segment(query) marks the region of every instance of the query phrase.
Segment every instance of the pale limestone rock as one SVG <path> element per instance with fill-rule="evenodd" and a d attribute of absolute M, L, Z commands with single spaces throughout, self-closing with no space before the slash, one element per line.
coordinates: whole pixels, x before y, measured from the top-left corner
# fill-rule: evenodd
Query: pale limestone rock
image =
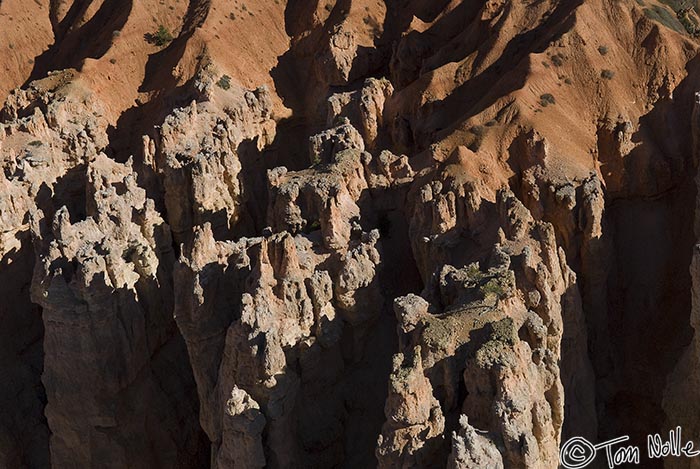
<path fill-rule="evenodd" d="M 362 47 L 360 35 L 349 21 L 344 21 L 331 27 L 330 31 L 322 37 L 322 44 L 314 58 L 314 67 L 317 81 L 326 85 L 335 86 L 347 85 L 358 78 L 367 74 L 371 69 L 377 65 L 378 53 L 371 48 Z"/>
<path fill-rule="evenodd" d="M 400 2 L 392 8 L 349 2 L 272 2 L 248 7 L 245 20 L 206 2 L 191 2 L 184 16 L 165 20 L 171 28 L 183 20 L 175 41 L 133 66 L 120 41 L 140 56 L 142 7 L 121 9 L 128 18 L 124 32 L 106 30 L 127 17 L 115 15 L 104 25 L 100 2 L 52 2 L 48 11 L 57 44 L 37 57 L 32 76 L 69 61 L 81 70 L 54 73 L 13 93 L 0 113 L 0 318 L 0 358 L 5 378 L 0 389 L 0 467 L 47 467 L 49 436 L 54 467 L 373 467 L 374 442 L 381 467 L 556 467 L 556 449 L 566 430 L 596 435 L 596 415 L 639 389 L 617 385 L 616 369 L 670 368 L 674 363 L 612 361 L 639 348 L 618 348 L 616 304 L 654 303 L 655 294 L 679 309 L 685 305 L 675 289 L 636 281 L 645 271 L 678 273 L 687 258 L 651 252 L 630 259 L 619 255 L 638 238 L 618 236 L 632 220 L 614 217 L 632 204 L 663 207 L 680 192 L 670 219 L 688 219 L 685 174 L 692 170 L 684 139 L 689 108 L 677 98 L 692 93 L 694 41 L 659 27 L 637 7 L 597 9 L 558 1 L 527 6 L 498 0 L 479 5 L 466 2 Z M 616 80 L 614 101 L 606 99 L 606 81 L 589 91 L 577 72 L 570 89 L 590 99 L 560 122 L 557 112 L 579 104 L 557 92 L 557 106 L 535 116 L 527 102 L 532 77 L 540 77 L 554 47 L 567 54 L 564 73 L 581 57 L 592 65 L 629 54 L 628 64 L 653 63 L 628 90 Z M 691 401 L 697 386 L 698 347 L 694 339 L 674 373 L 649 383 L 654 392 L 633 403 L 653 404 L 642 422 L 673 420 L 698 433 Z M 260 49 L 261 63 L 240 62 L 216 41 L 269 17 L 285 20 Z M 582 21 L 561 23 L 557 18 L 590 18 L 629 19 L 634 31 L 616 30 L 624 48 L 611 44 L 608 58 L 598 57 Z M 660 239 L 677 230 L 650 216 L 650 225 L 661 226 L 659 251 L 684 252 L 683 239 Z M 217 86 L 217 79 L 227 73 L 251 86 L 266 80 L 275 90 Z M 666 333 L 679 342 L 691 334 L 682 309 Z M 91 39 L 72 61 L 65 35 Z M 545 45 L 549 27 L 570 23 L 577 27 Z M 647 323 L 622 306 L 627 326 L 644 330 Z M 662 411 L 651 402 L 668 380 Z M 27 59 L 8 42 L 8 62 Z M 112 93 L 122 93 L 136 104 L 125 110 Z M 132 130 L 143 148 L 119 141 Z M 619 103 L 639 115 L 614 117 Z M 698 109 L 691 116 L 692 137 L 697 137 Z M 587 357 L 589 344 L 596 361 L 597 378 Z M 94 98 L 88 86 L 105 95 L 104 105 Z M 314 167 L 304 170 L 306 148 Z M 700 270 L 695 260 L 690 273 L 696 281 Z M 519 61 L 536 50 L 539 59 Z M 34 275 L 33 304 L 27 293 Z M 522 65 L 504 69 L 514 57 Z"/>
<path fill-rule="evenodd" d="M 367 177 L 377 177 L 367 169 L 374 168 L 370 155 L 353 149 L 332 154 L 332 163 L 294 173 L 278 167 L 268 172 L 270 195 L 268 210 L 269 230 L 260 238 L 241 238 L 237 241 L 216 241 L 209 223 L 196 227 L 191 241 L 185 244 L 175 274 L 176 319 L 188 346 L 200 398 L 200 421 L 212 443 L 216 460 L 225 460 L 232 444 L 226 430 L 226 412 L 230 389 L 239 389 L 258 404 L 265 421 L 267 465 L 291 461 L 326 466 L 336 464 L 342 459 L 345 407 L 335 396 L 341 391 L 344 362 L 360 360 L 367 330 L 377 321 L 384 299 L 378 282 L 382 260 L 379 231 L 363 232 L 360 223 L 363 212 L 357 204 L 368 189 Z M 386 185 L 377 184 L 376 190 L 387 190 L 398 184 L 397 178 L 410 179 L 410 167 L 406 162 L 383 175 Z M 259 461 L 252 443 L 245 443 L 245 454 L 237 453 L 236 461 Z M 353 337 L 348 352 L 343 351 L 342 338 Z M 304 416 L 294 413 L 301 406 Z"/>
<path fill-rule="evenodd" d="M 331 249 L 341 249 L 348 245 L 353 231 L 353 220 L 359 219 L 360 209 L 356 203 L 367 184 L 361 159 L 362 155 L 358 151 L 346 150 L 334 155 L 334 161 L 327 167 L 328 171 L 321 172 L 311 169 L 298 172 L 287 172 L 285 168 L 276 168 L 268 172 L 269 188 L 268 224 L 276 231 L 287 230 L 293 233 L 321 230 L 325 246 Z"/>
<path fill-rule="evenodd" d="M 462 415 L 459 420 L 460 427 L 459 432 L 453 432 L 452 437 L 452 451 L 448 460 L 447 469 L 501 469 L 504 467 L 502 457 L 495 444 L 480 432 L 470 425 L 466 416 Z"/>
<path fill-rule="evenodd" d="M 231 397 L 226 403 L 225 413 L 223 425 L 223 442 L 218 454 L 215 467 L 222 468 L 260 468 L 265 467 L 266 462 L 262 438 L 262 433 L 266 423 L 265 417 L 261 412 L 258 404 L 244 391 L 235 386 L 231 392 Z"/>
<path fill-rule="evenodd" d="M 129 165 L 119 165 L 100 153 L 88 167 L 87 219 L 71 222 L 69 210 L 64 207 L 57 211 L 51 226 L 43 221 L 40 212 L 33 212 L 32 228 L 37 256 L 31 298 L 43 307 L 45 361 L 42 378 L 49 402 L 46 413 L 52 435 L 50 444 L 52 463 L 59 466 L 76 465 L 88 466 L 97 461 L 105 467 L 143 467 L 152 458 L 170 458 L 171 464 L 191 457 L 199 429 L 193 425 L 193 409 L 186 404 L 189 370 L 182 345 L 173 333 L 171 264 L 173 259 L 169 229 L 136 181 L 136 176 Z M 174 414 L 170 401 L 177 396 L 183 400 Z M 165 359 L 160 350 L 168 350 L 172 357 Z"/>
<path fill-rule="evenodd" d="M 189 106 L 175 110 L 165 120 L 160 128 L 158 138 L 152 149 L 150 139 L 145 142 L 146 161 L 153 161 L 154 169 L 162 177 L 165 203 L 175 239 L 179 242 L 187 240 L 194 226 L 209 222 L 217 235 L 230 236 L 236 228 L 249 223 L 244 205 L 246 197 L 239 177 L 242 169 L 238 156 L 238 146 L 245 140 L 257 139 L 260 148 L 274 139 L 275 125 L 271 115 L 271 97 L 267 88 L 262 87 L 253 91 L 235 90 L 237 94 L 226 103 L 207 101 L 199 103 L 193 101 Z"/>
<path fill-rule="evenodd" d="M 376 158 L 372 158 L 365 165 L 365 171 L 368 176 L 368 185 L 372 188 L 386 189 L 393 186 L 394 187 L 412 182 L 415 173 L 411 167 L 407 156 L 403 155 L 398 156 L 384 149 Z"/>
<path fill-rule="evenodd" d="M 258 403 L 268 439 L 267 464 L 278 464 L 282 461 L 337 461 L 342 454 L 337 447 L 342 434 L 335 422 L 339 422 L 343 413 L 342 403 L 328 398 L 340 381 L 339 344 L 343 323 L 340 314 L 347 305 L 336 299 L 337 283 L 349 300 L 363 297 L 362 291 L 375 291 L 373 270 L 359 271 L 353 265 L 377 262 L 376 234 L 366 236 L 366 241 L 354 242 L 347 248 L 355 254 L 346 258 L 323 249 L 304 236 L 281 232 L 265 238 L 243 238 L 237 242 L 214 241 L 209 224 L 196 230 L 191 245 L 187 245 L 175 274 L 175 296 L 184 300 L 176 304 L 176 319 L 187 343 L 200 395 L 200 421 L 213 444 L 217 460 L 254 461 L 252 468 L 261 461 L 254 443 L 247 442 L 231 457 L 231 434 L 226 431 L 228 390 L 236 387 Z M 312 422 L 321 428 L 297 434 L 293 409 L 298 405 L 311 406 L 306 410 L 314 415 Z M 283 350 L 293 350 L 300 355 L 301 370 L 291 366 Z M 379 311 L 368 307 L 362 311 L 371 320 Z M 312 403 L 304 404 L 309 393 L 314 397 Z M 323 430 L 324 425 L 331 425 L 332 430 Z"/>
<path fill-rule="evenodd" d="M 399 353 L 394 357 L 393 365 L 385 411 L 387 418 L 378 441 L 377 456 L 380 468 L 390 467 L 401 468 L 426 467 L 434 461 L 436 454 L 443 442 L 444 418 L 438 402 L 433 395 L 433 389 L 429 380 L 425 377 L 421 357 L 421 349 L 419 345 L 405 354 Z"/>
<path fill-rule="evenodd" d="M 359 129 L 363 139 L 368 148 L 374 148 L 377 138 L 384 123 L 383 118 L 385 102 L 393 94 L 393 87 L 387 79 L 368 78 L 358 90 L 333 94 L 327 101 L 327 113 L 326 124 L 330 127 L 336 124 L 342 118 L 347 118 L 355 128 Z"/>
<path fill-rule="evenodd" d="M 518 165 L 522 175 L 519 186 L 514 188 L 520 199 L 536 219 L 545 220 L 553 225 L 558 242 L 564 250 L 568 259 L 580 259 L 580 266 L 574 266 L 586 280 L 585 284 L 577 284 L 568 290 L 562 301 L 564 316 L 564 334 L 562 338 L 562 359 L 571 365 L 562 369 L 562 381 L 567 392 L 565 408 L 566 420 L 575 434 L 593 438 L 597 431 L 593 366 L 589 357 L 589 325 L 596 325 L 590 340 L 598 347 L 608 348 L 605 343 L 609 341 L 606 292 L 611 261 L 611 247 L 603 226 L 605 202 L 603 183 L 596 173 L 590 173 L 583 177 L 568 178 L 548 170 L 544 162 L 547 158 L 548 147 L 543 139 L 535 133 L 530 133 L 520 140 L 517 155 L 519 159 Z M 540 300 L 538 296 L 531 299 L 534 305 Z M 584 317 L 584 310 L 588 312 L 588 322 Z M 599 358 L 599 363 L 605 359 Z"/>
<path fill-rule="evenodd" d="M 476 426 L 486 432 L 477 453 L 452 454 L 452 467 L 467 467 L 471 458 L 483 458 L 496 466 L 556 467 L 563 417 L 563 391 L 558 364 L 561 351 L 562 323 L 561 298 L 575 281 L 575 276 L 566 264 L 564 251 L 557 247 L 552 225 L 534 220 L 528 210 L 507 190 L 498 193 L 496 208 L 489 218 L 497 221 L 501 239 L 492 249 L 488 269 L 481 268 L 477 262 L 460 268 L 447 264 L 435 270 L 423 293 L 424 301 L 412 296 L 396 299 L 395 304 L 402 349 L 409 350 L 416 345 L 420 346 L 423 367 L 433 389 L 439 389 L 441 407 L 447 412 L 446 416 L 463 414 Z M 437 182 L 423 189 L 432 195 L 419 199 L 424 211 L 436 208 L 439 218 L 414 218 L 414 223 L 431 223 L 415 228 L 442 235 L 458 226 L 469 231 L 475 212 L 456 210 L 454 191 L 444 192 L 443 186 Z M 495 226 L 487 230 L 473 232 L 485 239 L 496 235 Z M 384 461 L 385 466 L 400 466 L 400 458 Z M 458 400 L 460 386 L 466 387 L 466 399 Z M 447 454 L 447 448 L 443 445 L 436 454 Z M 408 447 L 417 442 L 408 440 L 403 444 Z M 464 262 L 461 256 L 449 262 Z M 466 444 L 455 437 L 457 446 Z M 439 208 L 447 202 L 446 210 Z"/>
<path fill-rule="evenodd" d="M 333 159 L 334 155 L 348 149 L 357 150 L 361 152 L 365 150 L 365 142 L 360 134 L 352 124 L 346 122 L 331 128 L 311 137 L 309 141 L 309 150 L 311 163 L 330 163 Z"/>
<path fill-rule="evenodd" d="M 0 418 L 0 441 L 7 445 L 0 452 L 0 458 L 7 458 L 8 466 L 48 467 L 49 461 L 49 439 L 50 431 L 43 411 L 46 399 L 41 379 L 45 350 L 41 308 L 30 300 L 30 289 L 35 261 L 30 232 L 31 218 L 45 213 L 50 220 L 59 206 L 68 205 L 77 214 L 84 213 L 85 167 L 107 143 L 107 125 L 102 104 L 78 83 L 72 83 L 72 72 L 60 72 L 30 84 L 26 89 L 13 91 L 0 111 L 0 252 L 0 292 L 5 300 L 0 308 L 4 326 L 0 339 L 5 385 L 0 387 L 0 406 L 5 410 Z"/>

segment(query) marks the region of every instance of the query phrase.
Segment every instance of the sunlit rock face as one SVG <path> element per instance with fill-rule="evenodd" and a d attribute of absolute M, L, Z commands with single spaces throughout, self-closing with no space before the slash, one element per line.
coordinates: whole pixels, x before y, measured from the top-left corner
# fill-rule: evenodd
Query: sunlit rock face
<path fill-rule="evenodd" d="M 265 467 L 500 468 L 556 468 L 562 444 L 575 435 L 596 442 L 624 434 L 643 447 L 647 435 L 682 426 L 684 439 L 700 440 L 694 401 L 698 382 L 696 218 L 698 143 L 697 11 L 674 2 L 580 0 L 439 2 L 433 1 L 326 1 L 59 2 L 3 0 L 0 7 L 0 207 L 0 365 L 0 467 L 259 468 Z M 664 460 L 664 467 L 695 468 L 693 459 Z"/>

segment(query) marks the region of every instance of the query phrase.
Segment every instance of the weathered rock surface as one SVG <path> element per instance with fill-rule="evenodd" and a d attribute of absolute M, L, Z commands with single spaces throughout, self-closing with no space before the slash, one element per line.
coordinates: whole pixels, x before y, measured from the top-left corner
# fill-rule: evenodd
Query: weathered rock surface
<path fill-rule="evenodd" d="M 10 95 L 0 113 L 0 151 L 2 158 L 0 209 L 0 292 L 5 299 L 0 306 L 0 315 L 4 324 L 0 338 L 4 378 L 0 391 L 0 463 L 8 467 L 49 467 L 49 430 L 44 409 L 47 398 L 42 381 L 45 360 L 44 327 L 41 308 L 29 299 L 35 260 L 30 227 L 33 214 L 41 210 L 50 216 L 61 206 L 71 207 L 75 216 L 85 213 L 85 165 L 107 142 L 105 131 L 106 122 L 100 115 L 100 104 L 77 84 L 70 84 L 71 71 L 52 75 L 24 90 L 17 90 Z"/>
<path fill-rule="evenodd" d="M 0 467 L 82 467 L 209 467 L 556 468 L 560 443 L 575 435 L 597 441 L 625 434 L 642 447 L 647 434 L 683 425 L 684 438 L 700 440 L 695 401 L 699 367 L 697 282 L 700 272 L 697 220 L 698 104 L 697 11 L 675 2 L 578 0 L 442 2 L 429 1 L 241 2 L 57 2 L 0 1 L 0 93 L 12 89 L 0 110 L 0 327 Z M 694 460 L 673 459 L 667 467 L 694 467 Z"/>
<path fill-rule="evenodd" d="M 212 99 L 199 103 L 194 101 L 187 107 L 174 110 L 160 127 L 155 145 L 148 138 L 144 144 L 146 159 L 162 179 L 165 205 L 176 242 L 185 242 L 193 227 L 209 221 L 217 235 L 231 235 L 237 227 L 240 232 L 250 228 L 251 222 L 245 208 L 246 195 L 240 177 L 242 167 L 237 153 L 239 145 L 246 139 L 256 139 L 260 148 L 274 139 L 275 125 L 271 115 L 272 104 L 269 92 L 264 86 L 253 91 L 237 90 L 239 97 L 217 100 L 213 83 L 207 83 L 202 94 L 210 94 Z"/>
<path fill-rule="evenodd" d="M 536 222 L 525 207 L 510 192 L 500 191 L 495 207 L 480 207 L 487 202 L 477 199 L 477 209 L 494 210 L 487 218 L 497 221 L 497 240 L 483 269 L 478 261 L 465 265 L 465 258 L 456 258 L 435 269 L 423 293 L 424 298 L 410 296 L 397 299 L 395 305 L 403 349 L 419 348 L 428 382 L 413 385 L 432 388 L 440 399 L 449 431 L 458 431 L 456 425 L 460 414 L 486 433 L 501 451 L 504 464 L 516 467 L 556 466 L 563 415 L 564 396 L 559 367 L 563 326 L 561 297 L 575 283 L 575 276 L 567 265 L 563 250 L 557 247 L 552 226 L 543 222 Z M 454 192 L 451 196 L 419 201 L 428 208 L 441 206 L 443 200 L 454 200 Z M 419 458 L 398 464 L 402 467 L 419 467 L 423 464 Z M 438 223 L 432 222 L 428 230 L 443 230 L 443 219 Z M 417 442 L 404 438 L 404 444 L 408 449 Z M 383 465 L 391 468 L 395 461 L 391 460 Z M 443 459 L 448 450 L 443 443 Z M 463 222 L 464 229 L 469 229 L 469 222 Z M 418 224 L 426 220 L 413 218 Z M 489 236 L 493 233 L 485 232 L 480 236 Z M 412 393 L 421 392 L 414 387 Z M 452 225 L 459 225 L 453 218 Z"/>
<path fill-rule="evenodd" d="M 86 216 L 84 220 L 72 222 L 67 208 L 59 209 L 51 222 L 41 219 L 41 212 L 32 214 L 37 259 L 32 288 L 32 300 L 41 306 L 44 325 L 44 371 L 41 377 L 49 400 L 45 412 L 52 433 L 51 456 L 53 465 L 71 467 L 99 465 L 110 467 L 149 467 L 158 461 L 170 467 L 197 461 L 199 429 L 190 415 L 196 412 L 191 396 L 193 385 L 183 343 L 174 332 L 171 267 L 173 255 L 169 228 L 155 211 L 153 203 L 136 184 L 136 175 L 130 167 L 117 164 L 101 154 L 88 163 Z"/>
<path fill-rule="evenodd" d="M 331 127 L 340 116 L 347 118 L 354 127 L 361 130 L 362 136 L 362 144 L 374 149 L 380 131 L 384 125 L 383 118 L 385 102 L 393 92 L 393 87 L 390 81 L 385 79 L 379 80 L 370 77 L 364 82 L 359 90 L 334 94 L 327 100 L 328 111 L 326 124 Z"/>
<path fill-rule="evenodd" d="M 378 441 L 377 456 L 379 467 L 426 467 L 435 463 L 435 453 L 439 450 L 442 443 L 445 422 L 439 403 L 433 395 L 433 389 L 425 374 L 422 362 L 420 345 L 412 349 L 407 356 L 399 352 L 394 358 L 394 366 L 390 381 L 390 387 L 385 410 L 387 420 Z"/>
<path fill-rule="evenodd" d="M 452 451 L 449 458 L 447 467 L 450 469 L 468 469 L 480 467 L 485 467 L 499 469 L 504 467 L 502 457 L 495 444 L 480 432 L 468 423 L 468 419 L 464 416 L 460 416 L 460 427 L 459 432 L 453 432 L 452 439 Z"/>
<path fill-rule="evenodd" d="M 218 467 L 231 458 L 226 428 L 230 418 L 225 410 L 231 393 L 247 392 L 259 408 L 267 440 L 265 463 L 276 465 L 296 464 L 324 467 L 342 462 L 347 412 L 342 395 L 348 379 L 343 377 L 344 370 L 362 357 L 363 337 L 382 311 L 383 300 L 378 283 L 378 271 L 381 261 L 380 235 L 378 231 L 363 232 L 360 223 L 360 210 L 356 203 L 367 184 L 360 152 L 345 150 L 335 155 L 335 161 L 322 169 L 311 169 L 296 173 L 279 168 L 270 172 L 269 232 L 262 237 L 242 238 L 237 241 L 216 241 L 209 224 L 197 229 L 191 244 L 186 246 L 176 272 L 176 318 L 187 344 L 198 385 L 201 406 L 200 421 L 214 445 Z M 252 468 L 261 462 L 254 440 L 238 450 L 237 464 Z"/>

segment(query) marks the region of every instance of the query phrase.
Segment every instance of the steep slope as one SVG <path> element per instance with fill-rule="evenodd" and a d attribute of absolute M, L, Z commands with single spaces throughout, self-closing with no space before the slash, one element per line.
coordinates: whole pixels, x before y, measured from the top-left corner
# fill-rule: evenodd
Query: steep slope
<path fill-rule="evenodd" d="M 647 435 L 680 424 L 697 440 L 700 431 L 684 403 L 692 399 L 697 366 L 694 234 L 697 162 L 698 12 L 681 4 L 648 0 L 449 1 L 387 0 L 186 2 L 36 1 L 24 8 L 15 0 L 0 1 L 0 38 L 13 45 L 0 72 L 0 94 L 7 97 L 0 113 L 0 288 L 7 301 L 1 304 L 0 360 L 8 378 L 0 386 L 0 463 L 10 467 L 557 467 L 560 442 L 577 434 L 595 440 L 626 434 L 642 446 Z"/>

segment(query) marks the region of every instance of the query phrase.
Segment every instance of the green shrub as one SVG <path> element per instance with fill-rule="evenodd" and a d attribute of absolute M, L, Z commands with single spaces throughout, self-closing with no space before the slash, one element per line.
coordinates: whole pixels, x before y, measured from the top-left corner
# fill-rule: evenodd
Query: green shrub
<path fill-rule="evenodd" d="M 321 164 L 321 158 L 319 154 L 317 153 L 311 153 L 309 157 L 311 165 L 311 166 L 315 166 Z"/>
<path fill-rule="evenodd" d="M 608 51 L 608 48 L 605 46 L 602 45 L 598 47 L 598 50 L 601 55 L 607 55 Z"/>
<path fill-rule="evenodd" d="M 217 86 L 224 90 L 229 90 L 231 86 L 231 77 L 225 74 L 216 82 Z"/>
<path fill-rule="evenodd" d="M 467 275 L 469 279 L 476 282 L 480 282 L 484 276 L 480 269 L 479 264 L 477 262 L 467 265 Z"/>
<path fill-rule="evenodd" d="M 173 41 L 174 38 L 170 32 L 166 27 L 161 24 L 155 33 L 148 33 L 144 36 L 147 42 L 162 47 Z"/>
<path fill-rule="evenodd" d="M 495 278 L 490 280 L 485 284 L 481 288 L 482 294 L 486 297 L 490 295 L 494 295 L 498 298 L 504 298 L 506 294 L 504 288 Z"/>
<path fill-rule="evenodd" d="M 38 147 L 43 145 L 44 144 L 40 141 L 38 140 L 34 140 L 30 142 L 29 141 L 28 145 L 34 147 Z"/>
<path fill-rule="evenodd" d="M 696 34 L 698 31 L 698 26 L 687 13 L 679 15 L 678 19 L 688 33 L 692 35 Z"/>
<path fill-rule="evenodd" d="M 614 72 L 610 70 L 606 69 L 601 72 L 601 77 L 605 79 L 610 80 L 614 77 Z"/>
<path fill-rule="evenodd" d="M 542 107 L 546 107 L 546 106 L 551 104 L 552 105 L 556 104 L 556 101 L 553 95 L 549 93 L 545 93 L 540 96 L 540 104 Z"/>

